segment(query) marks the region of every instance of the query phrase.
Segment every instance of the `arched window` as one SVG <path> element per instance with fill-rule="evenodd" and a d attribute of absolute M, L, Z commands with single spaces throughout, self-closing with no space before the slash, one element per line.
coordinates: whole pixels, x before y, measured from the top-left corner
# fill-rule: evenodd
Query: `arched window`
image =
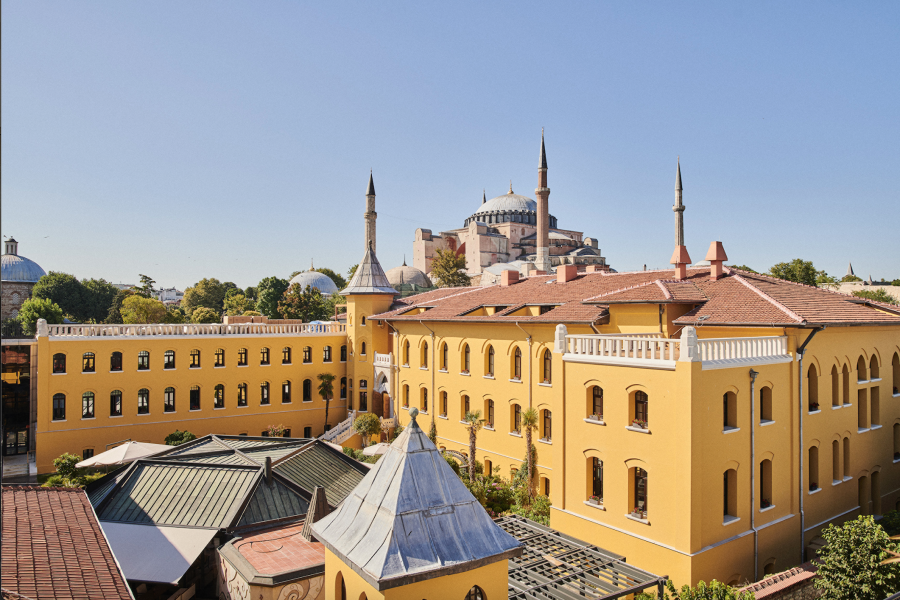
<path fill-rule="evenodd" d="M 342 362 L 346 362 L 347 360 L 347 347 L 346 345 L 342 345 L 340 349 L 340 361 Z"/>
<path fill-rule="evenodd" d="M 164 369 L 175 369 L 175 354 L 174 350 L 167 350 L 164 354 Z"/>
<path fill-rule="evenodd" d="M 149 389 L 143 388 L 138 391 L 138 414 L 149 414 Z"/>
<path fill-rule="evenodd" d="M 841 405 L 840 396 L 840 377 L 838 371 L 837 366 L 833 366 L 831 372 L 831 377 L 832 407 L 838 407 Z"/>
<path fill-rule="evenodd" d="M 238 353 L 238 366 L 248 366 L 248 352 L 246 348 L 239 348 Z"/>
<path fill-rule="evenodd" d="M 66 373 L 66 355 L 62 353 L 57 353 L 53 355 L 53 364 L 52 371 L 54 374 L 59 373 Z"/>
<path fill-rule="evenodd" d="M 122 416 L 122 392 L 119 390 L 115 390 L 110 393 L 110 416 L 113 417 Z"/>
<path fill-rule="evenodd" d="M 842 370 L 842 394 L 843 402 L 844 406 L 850 406 L 850 377 L 849 370 L 847 365 L 843 365 Z"/>
<path fill-rule="evenodd" d="M 448 344 L 444 343 L 441 350 L 441 370 L 446 371 L 448 370 L 448 366 L 449 362 L 448 358 L 449 354 Z"/>
<path fill-rule="evenodd" d="M 870 380 L 880 380 L 880 371 L 877 356 L 873 353 L 870 359 L 869 368 L 869 374 Z"/>
<path fill-rule="evenodd" d="M 323 350 L 323 362 L 329 363 L 332 362 L 332 350 L 331 346 L 326 345 Z"/>
<path fill-rule="evenodd" d="M 214 367 L 221 367 L 225 366 L 225 351 L 221 348 L 217 348 L 214 355 L 215 356 Z"/>
<path fill-rule="evenodd" d="M 303 348 L 303 363 L 311 363 L 312 361 L 312 350 L 310 346 L 307 346 Z"/>
<path fill-rule="evenodd" d="M 839 440 L 834 440 L 832 443 L 832 472 L 833 484 L 841 483 L 840 452 L 840 444 Z M 897 449 L 896 440 L 897 439 L 896 430 L 900 425 L 895 425 L 895 458 L 897 456 L 896 447 Z"/>
<path fill-rule="evenodd" d="M 807 466 L 808 470 L 808 488 L 810 492 L 812 492 L 820 489 L 819 482 L 819 456 L 818 447 L 814 446 L 809 448 L 808 455 L 808 462 Z"/>
<path fill-rule="evenodd" d="M 894 396 L 900 394 L 900 354 L 894 353 L 892 361 L 892 369 L 893 375 L 892 392 Z"/>
<path fill-rule="evenodd" d="M 335 597 L 339 600 L 347 600 L 347 593 L 345 584 L 341 571 L 336 575 L 335 590 Z"/>
<path fill-rule="evenodd" d="M 448 411 L 448 395 L 446 391 L 442 391 L 440 395 L 441 398 L 440 415 L 441 416 L 446 418 Z"/>
<path fill-rule="evenodd" d="M 282 353 L 282 364 L 287 365 L 291 364 L 291 347 L 284 347 Z"/>
<path fill-rule="evenodd" d="M 737 418 L 736 395 L 732 392 L 726 392 L 723 396 L 723 430 L 727 431 L 733 429 L 737 428 Z"/>
<path fill-rule="evenodd" d="M 402 402 L 402 408 L 409 408 L 409 386 L 405 384 L 403 387 Z"/>
<path fill-rule="evenodd" d="M 53 421 L 61 421 L 66 419 L 66 396 L 62 393 L 58 393 L 53 395 Z"/>
<path fill-rule="evenodd" d="M 265 381 L 260 384 L 260 405 L 269 405 L 270 403 L 269 386 L 269 382 Z"/>
<path fill-rule="evenodd" d="M 225 407 L 224 392 L 224 384 L 217 384 L 214 389 L 214 409 L 220 409 Z"/>
<path fill-rule="evenodd" d="M 552 355 L 549 349 L 545 349 L 543 353 L 543 373 L 542 377 L 543 379 L 543 383 L 548 384 L 552 384 Z"/>
<path fill-rule="evenodd" d="M 513 404 L 511 407 L 511 412 L 512 412 L 510 421 L 511 427 L 511 431 L 518 433 L 521 433 L 521 406 L 518 404 Z"/>
<path fill-rule="evenodd" d="M 340 381 L 340 400 L 347 400 L 347 377 L 342 377 Z"/>
<path fill-rule="evenodd" d="M 303 391 L 303 395 L 302 402 L 312 402 L 312 383 L 310 379 L 305 379 L 303 382 L 302 393 Z"/>
<path fill-rule="evenodd" d="M 485 402 L 485 426 L 492 429 L 494 428 L 495 421 L 494 406 L 494 401 L 491 399 L 487 399 Z"/>
<path fill-rule="evenodd" d="M 893 426 L 893 461 L 900 461 L 900 424 L 896 423 Z"/>
<path fill-rule="evenodd" d="M 729 517 L 733 518 L 737 518 L 737 471 L 733 469 L 729 469 L 724 472 L 723 493 L 723 512 L 726 522 L 729 521 Z"/>
<path fill-rule="evenodd" d="M 172 387 L 167 387 L 164 391 L 164 412 L 175 412 L 175 389 Z"/>
<path fill-rule="evenodd" d="M 365 356 L 366 354 L 366 343 L 364 340 L 362 343 L 361 341 L 360 351 L 360 355 Z"/>
<path fill-rule="evenodd" d="M 468 344 L 465 344 L 463 349 L 462 358 L 462 373 L 469 374 L 470 370 L 470 349 Z"/>
<path fill-rule="evenodd" d="M 123 360 L 121 352 L 116 351 L 111 353 L 110 362 L 110 372 L 121 372 L 123 369 Z"/>
<path fill-rule="evenodd" d="M 541 439 L 548 442 L 552 441 L 552 411 L 545 409 L 541 411 L 541 422 L 540 426 L 541 430 Z"/>
<path fill-rule="evenodd" d="M 367 380 L 361 379 L 359 382 L 359 410 L 363 412 L 367 412 Z"/>
<path fill-rule="evenodd" d="M 87 352 L 83 354 L 83 365 L 82 372 L 89 373 L 95 372 L 95 354 L 92 352 Z"/>
<path fill-rule="evenodd" d="M 846 479 L 850 477 L 850 442 L 849 437 L 843 437 L 843 478 Z"/>
<path fill-rule="evenodd" d="M 348 378 L 348 395 L 347 406 L 348 410 L 353 410 L 353 380 Z"/>
<path fill-rule="evenodd" d="M 592 386 L 589 390 L 588 396 L 587 417 L 589 419 L 602 422 L 603 420 L 603 389 L 598 386 Z"/>
<path fill-rule="evenodd" d="M 421 368 L 428 368 L 428 343 L 424 341 L 422 345 L 421 356 Z"/>
<path fill-rule="evenodd" d="M 857 376 L 858 382 L 862 383 L 868 381 L 867 375 L 866 362 L 863 356 L 859 356 L 857 363 Z"/>
<path fill-rule="evenodd" d="M 759 480 L 760 490 L 760 509 L 766 509 L 774 505 L 772 494 L 772 461 L 769 459 L 765 459 L 760 462 L 760 476 Z"/>
<path fill-rule="evenodd" d="M 426 413 L 428 412 L 428 392 L 427 388 L 421 388 L 421 404 L 420 408 L 421 412 Z"/>
<path fill-rule="evenodd" d="M 522 354 L 520 349 L 517 346 L 514 351 L 513 358 L 513 369 L 512 378 L 516 380 L 521 380 L 522 368 Z"/>
<path fill-rule="evenodd" d="M 237 405 L 240 407 L 248 406 L 248 384 L 243 382 L 238 385 Z"/>
<path fill-rule="evenodd" d="M 643 429 L 648 429 L 649 425 L 649 401 L 648 396 L 645 392 L 638 390 L 633 394 L 633 410 L 632 427 Z"/>
<path fill-rule="evenodd" d="M 470 404 L 470 400 L 468 395 L 462 395 L 460 401 L 460 420 L 464 421 L 467 414 L 471 411 Z"/>
<path fill-rule="evenodd" d="M 284 404 L 291 403 L 291 383 L 288 379 L 282 382 L 282 403 Z"/>
<path fill-rule="evenodd" d="M 189 391 L 189 410 L 194 411 L 201 409 L 201 388 L 197 385 L 192 385 Z"/>
<path fill-rule="evenodd" d="M 493 347 L 489 345 L 486 357 L 486 361 L 485 374 L 492 377 L 494 376 L 494 361 L 495 355 Z"/>
<path fill-rule="evenodd" d="M 767 386 L 760 387 L 760 423 L 765 424 L 773 421 L 772 400 L 772 389 Z"/>
<path fill-rule="evenodd" d="M 405 366 L 409 366 L 410 343 L 408 340 L 405 340 L 403 348 L 403 363 Z"/>
<path fill-rule="evenodd" d="M 813 412 L 819 410 L 818 389 L 818 374 L 815 364 L 810 364 L 807 375 L 808 393 L 808 402 L 809 412 Z"/>
<path fill-rule="evenodd" d="M 589 460 L 590 477 L 589 481 L 590 485 L 589 492 L 589 502 L 593 504 L 603 505 L 603 461 L 598 458 L 594 457 Z"/>
<path fill-rule="evenodd" d="M 140 351 L 138 354 L 138 370 L 149 370 L 150 367 L 149 362 L 149 351 Z"/>
<path fill-rule="evenodd" d="M 260 365 L 270 365 L 270 351 L 268 347 L 263 347 L 260 351 Z"/>
<path fill-rule="evenodd" d="M 466 595 L 464 600 L 486 600 L 486 595 L 480 587 L 476 585 L 472 587 Z"/>
<path fill-rule="evenodd" d="M 364 315 L 362 315 L 360 325 L 362 326 L 366 326 L 366 316 Z"/>
<path fill-rule="evenodd" d="M 647 519 L 648 513 L 648 476 L 647 471 L 638 467 L 633 469 L 633 493 L 634 507 L 631 513 L 635 518 L 643 519 Z"/>
<path fill-rule="evenodd" d="M 201 357 L 201 353 L 199 349 L 195 349 L 190 351 L 190 363 L 189 368 L 200 368 L 201 364 L 200 357 Z"/>

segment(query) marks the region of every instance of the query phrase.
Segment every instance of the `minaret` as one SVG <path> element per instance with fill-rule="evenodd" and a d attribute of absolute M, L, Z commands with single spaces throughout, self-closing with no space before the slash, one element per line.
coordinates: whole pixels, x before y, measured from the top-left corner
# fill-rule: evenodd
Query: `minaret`
<path fill-rule="evenodd" d="M 364 215 L 365 221 L 365 243 L 367 249 L 371 248 L 372 252 L 375 253 L 376 233 L 376 222 L 377 214 L 375 211 L 375 201 L 376 197 L 372 172 L 370 170 L 370 178 L 366 194 L 366 211 Z"/>
<path fill-rule="evenodd" d="M 675 189 L 675 196 L 676 202 L 672 209 L 675 213 L 675 246 L 684 246 L 684 237 L 683 214 L 685 208 L 682 202 L 682 195 L 683 191 L 680 167 L 680 157 L 678 158 Z"/>
<path fill-rule="evenodd" d="M 544 134 L 542 129 L 541 145 L 539 167 L 539 179 L 538 186 L 535 191 L 537 202 L 537 230 L 536 234 L 537 250 L 535 265 L 538 271 L 550 272 L 551 264 L 549 250 L 549 217 L 548 202 L 550 190 L 547 186 L 547 163 L 544 140 Z"/>
<path fill-rule="evenodd" d="M 848 265 L 847 276 L 855 276 L 855 274 L 852 266 L 852 262 L 848 262 Z"/>

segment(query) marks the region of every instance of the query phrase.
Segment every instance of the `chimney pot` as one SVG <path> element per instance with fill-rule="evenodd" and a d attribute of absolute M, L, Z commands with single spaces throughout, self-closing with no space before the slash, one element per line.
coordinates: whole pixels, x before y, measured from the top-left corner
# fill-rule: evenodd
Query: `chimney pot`
<path fill-rule="evenodd" d="M 685 246 L 681 245 L 676 246 L 669 264 L 675 265 L 675 280 L 681 280 L 686 279 L 687 275 L 686 270 L 687 265 L 691 263 L 691 259 Z"/>
<path fill-rule="evenodd" d="M 272 461 L 270 456 L 265 456 L 265 476 L 266 484 L 271 487 L 273 482 L 272 481 Z"/>
<path fill-rule="evenodd" d="M 501 287 L 507 287 L 516 283 L 519 281 L 519 271 L 515 270 L 504 270 L 501 274 Z"/>
<path fill-rule="evenodd" d="M 705 258 L 711 264 L 710 275 L 710 281 L 716 281 L 723 277 L 723 262 L 728 259 L 721 241 L 713 241 L 710 246 Z"/>
<path fill-rule="evenodd" d="M 557 269 L 557 283 L 564 283 L 572 280 L 576 278 L 577 274 L 577 265 L 560 265 Z"/>

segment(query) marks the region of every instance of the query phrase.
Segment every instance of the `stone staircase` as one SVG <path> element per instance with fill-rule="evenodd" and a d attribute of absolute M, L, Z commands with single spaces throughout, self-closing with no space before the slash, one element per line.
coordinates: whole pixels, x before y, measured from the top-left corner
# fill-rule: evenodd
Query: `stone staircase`
<path fill-rule="evenodd" d="M 339 445 L 351 438 L 356 433 L 353 427 L 353 423 L 356 417 L 356 411 L 350 411 L 347 418 L 328 431 L 323 434 L 319 439 Z"/>

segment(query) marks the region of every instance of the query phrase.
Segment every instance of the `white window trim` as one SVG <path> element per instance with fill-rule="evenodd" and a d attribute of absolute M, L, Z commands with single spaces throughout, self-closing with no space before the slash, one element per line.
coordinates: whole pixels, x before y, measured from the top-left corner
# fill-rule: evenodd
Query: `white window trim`
<path fill-rule="evenodd" d="M 728 426 L 730 427 L 725 427 L 722 432 L 723 434 L 727 434 L 734 433 L 740 431 L 740 427 L 732 427 Z"/>
<path fill-rule="evenodd" d="M 729 515 L 725 515 L 723 519 L 723 523 L 722 524 L 723 526 L 727 526 L 737 522 L 741 520 L 740 517 Z"/>
<path fill-rule="evenodd" d="M 769 511 L 775 508 L 777 506 L 773 504 L 771 504 L 771 505 L 765 508 L 760 508 L 759 511 L 761 513 Z"/>
<path fill-rule="evenodd" d="M 588 500 L 583 501 L 583 503 L 588 506 L 598 510 L 606 511 L 606 510 L 605 506 L 601 503 L 596 504 L 592 503 Z"/>
<path fill-rule="evenodd" d="M 625 429 L 636 432 L 641 433 L 648 434 L 651 432 L 649 428 L 645 429 L 637 427 L 631 426 L 626 426 Z"/>
<path fill-rule="evenodd" d="M 584 422 L 593 424 L 597 425 L 601 425 L 605 426 L 606 425 L 605 421 L 601 420 L 598 420 L 590 418 L 584 418 L 583 420 Z"/>

